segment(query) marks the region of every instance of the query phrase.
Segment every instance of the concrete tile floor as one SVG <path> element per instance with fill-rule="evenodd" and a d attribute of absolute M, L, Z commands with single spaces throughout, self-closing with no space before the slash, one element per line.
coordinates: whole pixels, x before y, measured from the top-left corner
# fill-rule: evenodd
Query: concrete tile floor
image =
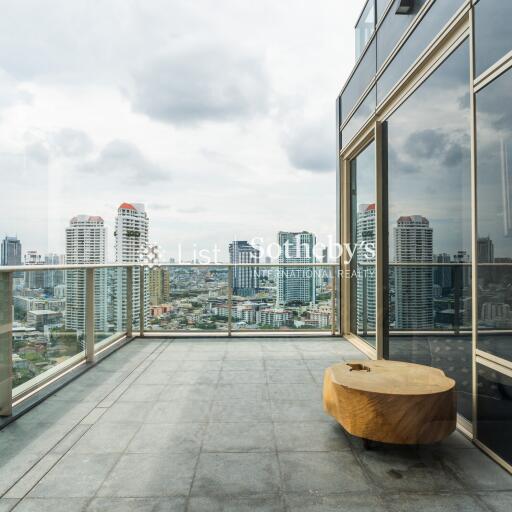
<path fill-rule="evenodd" d="M 311 512 L 350 511 L 503 512 L 512 510 L 512 478 L 458 433 L 439 445 L 417 448 L 382 446 L 367 452 L 360 441 L 346 434 L 337 423 L 323 413 L 321 402 L 321 370 L 333 362 L 363 357 L 349 342 L 331 339 L 157 339 L 152 338 L 133 341 L 0 432 L 0 511 L 94 511 L 259 512 L 298 511 Z"/>

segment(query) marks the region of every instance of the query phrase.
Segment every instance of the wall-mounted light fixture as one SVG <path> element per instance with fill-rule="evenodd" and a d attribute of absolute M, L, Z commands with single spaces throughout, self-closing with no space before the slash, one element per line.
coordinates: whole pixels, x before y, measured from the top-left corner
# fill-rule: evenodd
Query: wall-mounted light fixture
<path fill-rule="evenodd" d="M 398 4 L 395 13 L 398 14 L 410 14 L 412 11 L 414 4 L 414 0 L 398 0 Z"/>

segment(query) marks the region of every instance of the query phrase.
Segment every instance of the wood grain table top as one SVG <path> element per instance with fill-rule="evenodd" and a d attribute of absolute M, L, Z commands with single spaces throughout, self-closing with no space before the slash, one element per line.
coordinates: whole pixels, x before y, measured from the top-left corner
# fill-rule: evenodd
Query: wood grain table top
<path fill-rule="evenodd" d="M 371 361 L 365 360 L 363 361 L 350 361 L 334 365 L 329 368 L 333 384 L 369 393 L 380 393 L 390 395 L 415 396 L 442 393 L 454 389 L 455 381 L 445 375 L 442 370 L 412 363 L 385 360 Z"/>

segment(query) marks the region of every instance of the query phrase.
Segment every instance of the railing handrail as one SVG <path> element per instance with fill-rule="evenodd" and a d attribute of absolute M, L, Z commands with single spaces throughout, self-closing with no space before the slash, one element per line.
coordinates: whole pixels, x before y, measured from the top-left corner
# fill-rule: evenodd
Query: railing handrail
<path fill-rule="evenodd" d="M 334 268 L 338 267 L 339 263 L 322 263 L 318 262 L 304 263 L 297 263 L 293 262 L 287 263 L 213 263 L 209 264 L 199 263 L 163 263 L 153 264 L 137 262 L 129 263 L 115 263 L 93 264 L 69 264 L 45 265 L 47 264 L 35 265 L 0 266 L 0 272 L 44 271 L 57 270 L 78 270 L 92 268 L 92 269 L 113 268 L 142 267 L 154 268 L 159 267 L 184 268 L 220 268 L 247 267 L 251 268 L 260 267 L 266 268 L 281 267 L 296 267 L 301 268 L 305 267 L 328 268 Z"/>

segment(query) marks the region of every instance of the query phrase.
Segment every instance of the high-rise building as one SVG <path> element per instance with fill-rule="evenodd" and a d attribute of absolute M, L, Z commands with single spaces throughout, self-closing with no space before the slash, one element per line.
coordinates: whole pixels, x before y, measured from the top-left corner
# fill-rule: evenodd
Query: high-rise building
<path fill-rule="evenodd" d="M 447 265 L 446 266 L 440 265 L 434 267 L 433 272 L 433 279 L 434 285 L 438 285 L 440 292 L 441 290 L 441 295 L 450 293 L 452 286 L 452 267 Z M 445 253 L 434 255 L 433 260 L 434 262 L 443 264 L 447 264 L 451 263 L 451 258 L 449 254 Z"/>
<path fill-rule="evenodd" d="M 143 204 L 123 202 L 118 208 L 115 226 L 115 241 L 116 263 L 127 263 L 140 262 L 148 246 L 149 226 L 149 220 Z M 126 270 L 122 268 L 117 268 L 115 290 L 113 297 L 114 316 L 117 331 L 124 331 L 126 315 Z M 140 272 L 135 267 L 133 275 L 132 314 L 134 325 L 138 325 L 139 320 L 140 302 L 139 286 L 140 282 Z M 149 316 L 149 293 L 148 272 L 145 270 L 144 289 L 144 306 L 145 317 Z"/>
<path fill-rule="evenodd" d="M 65 283 L 65 271 L 61 270 L 50 270 L 45 272 L 44 283 L 44 288 L 47 289 L 53 290 L 54 287 Z M 49 253 L 44 256 L 44 261 L 45 265 L 59 265 L 64 264 L 66 260 L 65 256 L 53 253 Z"/>
<path fill-rule="evenodd" d="M 285 305 L 291 303 L 298 303 L 307 304 L 316 302 L 316 273 L 313 267 L 282 267 L 278 270 L 277 279 L 277 297 L 276 301 L 278 305 Z M 292 263 L 315 263 L 314 249 L 316 242 L 315 234 L 303 231 L 305 232 L 278 232 L 278 243 L 280 248 L 279 261 L 280 264 Z"/>
<path fill-rule="evenodd" d="M 1 245 L 0 254 L 0 264 L 3 266 L 16 266 L 21 265 L 22 261 L 22 248 L 20 240 L 16 237 L 6 236 L 2 241 Z"/>
<path fill-rule="evenodd" d="M 166 303 L 170 300 L 170 271 L 165 268 L 157 266 L 158 267 L 151 268 L 148 272 L 148 281 L 150 304 L 152 306 L 157 306 Z"/>
<path fill-rule="evenodd" d="M 357 217 L 357 236 L 358 252 L 356 255 L 356 260 L 358 265 L 357 280 L 357 327 L 358 331 L 374 330 L 376 325 L 376 293 L 375 270 L 375 257 L 370 257 L 370 253 L 364 250 L 363 246 L 368 243 L 375 244 L 375 224 L 376 216 L 375 203 L 359 205 Z"/>
<path fill-rule="evenodd" d="M 241 267 L 235 266 L 233 269 L 233 294 L 241 296 L 252 296 L 257 293 L 259 285 L 258 271 L 257 267 Z M 260 250 L 254 247 L 246 241 L 232 241 L 229 246 L 230 263 L 235 264 L 248 264 L 252 263 L 257 264 L 260 260 Z"/>
<path fill-rule="evenodd" d="M 66 230 L 66 264 L 102 264 L 106 262 L 106 230 L 103 219 L 99 216 L 79 215 L 72 218 Z M 82 332 L 85 330 L 86 314 L 86 270 L 66 270 L 66 328 Z M 96 269 L 94 273 L 94 315 L 95 331 L 107 331 L 107 276 L 106 269 Z"/>
<path fill-rule="evenodd" d="M 494 256 L 494 243 L 488 235 L 487 237 L 482 237 L 477 239 L 477 246 L 478 256 L 477 261 L 480 263 L 493 263 L 495 259 Z"/>
<path fill-rule="evenodd" d="M 24 271 L 24 287 L 28 289 L 43 289 L 45 285 L 45 271 Z M 41 254 L 34 250 L 32 251 L 27 251 L 24 257 L 24 265 L 31 266 L 40 265 L 44 265 L 44 260 Z"/>
<path fill-rule="evenodd" d="M 396 298 L 395 325 L 397 329 L 425 329 L 433 327 L 433 270 L 431 266 L 403 267 L 398 266 L 395 270 L 395 294 Z M 420 215 L 400 216 L 394 229 L 395 257 L 395 263 L 427 263 L 433 261 L 433 230 L 430 226 L 428 219 Z"/>

